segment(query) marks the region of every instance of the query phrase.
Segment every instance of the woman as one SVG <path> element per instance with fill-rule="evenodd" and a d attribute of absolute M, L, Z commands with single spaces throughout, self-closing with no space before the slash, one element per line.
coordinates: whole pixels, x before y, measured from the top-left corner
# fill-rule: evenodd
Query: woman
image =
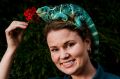
<path fill-rule="evenodd" d="M 96 30 L 95 26 L 92 20 L 86 12 L 81 7 L 71 4 L 63 4 L 58 6 L 52 7 L 45 6 L 38 9 L 36 12 L 43 20 L 47 22 L 46 26 L 45 27 L 45 36 L 50 52 L 52 60 L 58 69 L 64 73 L 65 73 L 65 76 L 63 77 L 59 77 L 59 79 L 120 79 L 120 77 L 114 75 L 103 71 L 102 67 L 97 63 L 90 60 L 89 54 L 98 52 L 98 44 L 99 46 L 98 34 Z M 29 23 L 18 21 L 13 21 L 10 25 L 6 30 L 6 35 L 8 46 L 7 51 L 6 51 L 0 64 L 0 79 L 4 79 L 8 78 L 8 73 L 12 59 L 15 53 L 15 51 L 21 41 L 23 32 L 27 28 L 28 24 Z M 23 29 L 21 30 L 15 30 L 18 28 Z M 58 79 L 58 77 L 54 77 L 56 78 L 50 78 L 53 79 Z"/>

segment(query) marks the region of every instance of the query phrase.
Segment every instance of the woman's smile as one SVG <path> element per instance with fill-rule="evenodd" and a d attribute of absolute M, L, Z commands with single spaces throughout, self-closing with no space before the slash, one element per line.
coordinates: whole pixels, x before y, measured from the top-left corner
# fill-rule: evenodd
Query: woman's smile
<path fill-rule="evenodd" d="M 75 59 L 71 59 L 73 60 L 69 60 L 61 62 L 60 65 L 65 68 L 70 68 L 74 66 L 75 64 Z"/>

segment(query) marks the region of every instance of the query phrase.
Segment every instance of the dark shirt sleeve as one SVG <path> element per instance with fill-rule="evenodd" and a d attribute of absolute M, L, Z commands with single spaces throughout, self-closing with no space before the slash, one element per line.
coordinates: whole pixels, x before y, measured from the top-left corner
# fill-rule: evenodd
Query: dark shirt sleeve
<path fill-rule="evenodd" d="M 116 75 L 109 73 L 105 73 L 104 75 L 104 79 L 120 79 L 120 77 Z"/>

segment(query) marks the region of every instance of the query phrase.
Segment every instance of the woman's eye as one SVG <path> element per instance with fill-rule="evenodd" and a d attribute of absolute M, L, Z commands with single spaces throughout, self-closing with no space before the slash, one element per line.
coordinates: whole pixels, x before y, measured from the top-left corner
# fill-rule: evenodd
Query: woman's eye
<path fill-rule="evenodd" d="M 57 49 L 51 49 L 51 52 L 57 52 L 59 50 Z"/>
<path fill-rule="evenodd" d="M 70 43 L 69 42 L 68 47 L 70 47 L 74 46 L 74 43 Z"/>

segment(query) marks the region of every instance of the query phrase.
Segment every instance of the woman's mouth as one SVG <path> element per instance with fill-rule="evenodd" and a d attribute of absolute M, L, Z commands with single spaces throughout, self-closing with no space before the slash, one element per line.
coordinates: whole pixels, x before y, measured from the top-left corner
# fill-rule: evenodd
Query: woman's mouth
<path fill-rule="evenodd" d="M 64 68 L 68 68 L 72 67 L 75 63 L 75 59 L 67 61 L 61 63 L 61 64 Z"/>

